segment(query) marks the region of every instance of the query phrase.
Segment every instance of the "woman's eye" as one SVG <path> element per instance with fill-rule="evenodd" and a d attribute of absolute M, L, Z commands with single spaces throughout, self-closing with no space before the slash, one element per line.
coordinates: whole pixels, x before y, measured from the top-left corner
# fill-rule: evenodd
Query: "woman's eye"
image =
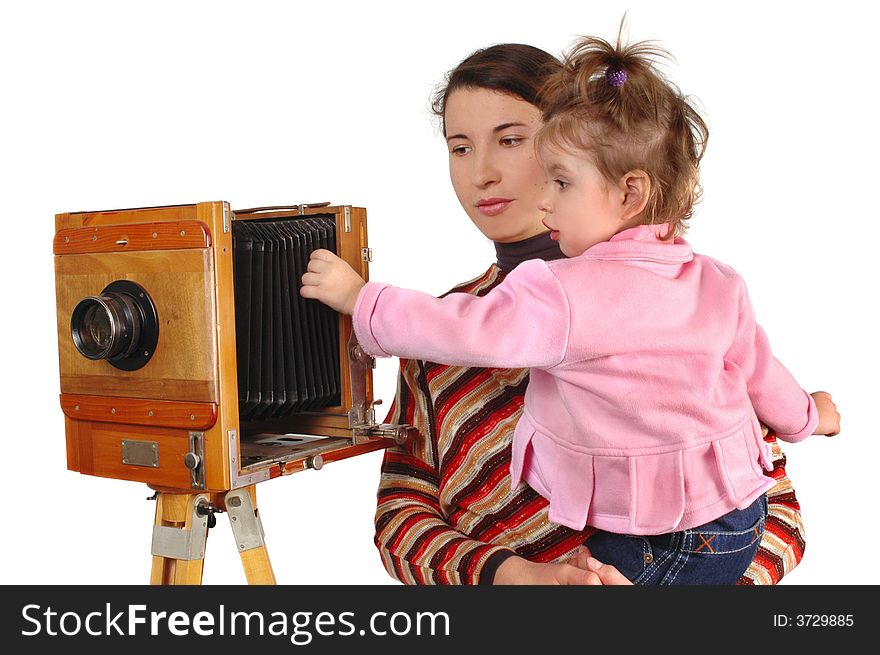
<path fill-rule="evenodd" d="M 556 178 L 558 179 L 553 180 L 560 190 L 563 190 L 569 186 L 569 184 L 567 181 L 560 179 Z"/>
<path fill-rule="evenodd" d="M 450 153 L 455 155 L 459 155 L 459 156 L 467 154 L 470 150 L 469 146 L 462 145 L 458 145 L 451 148 Z"/>
<path fill-rule="evenodd" d="M 513 147 L 519 145 L 524 140 L 522 137 L 512 136 L 504 137 L 500 140 L 501 145 L 509 147 Z"/>

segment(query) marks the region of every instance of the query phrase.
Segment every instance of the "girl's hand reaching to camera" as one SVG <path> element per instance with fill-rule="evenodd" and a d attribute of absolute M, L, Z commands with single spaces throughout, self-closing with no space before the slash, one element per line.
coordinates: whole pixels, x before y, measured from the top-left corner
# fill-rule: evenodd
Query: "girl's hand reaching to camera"
<path fill-rule="evenodd" d="M 815 402 L 819 416 L 819 421 L 813 434 L 832 436 L 836 436 L 840 431 L 840 415 L 834 402 L 830 394 L 824 391 L 819 391 L 811 394 Z"/>
<path fill-rule="evenodd" d="M 302 286 L 299 293 L 303 298 L 316 299 L 337 311 L 349 315 L 353 313 L 356 300 L 361 289 L 365 284 L 364 280 L 343 260 L 330 251 L 323 249 L 317 249 L 311 253 L 307 271 L 302 277 Z"/>

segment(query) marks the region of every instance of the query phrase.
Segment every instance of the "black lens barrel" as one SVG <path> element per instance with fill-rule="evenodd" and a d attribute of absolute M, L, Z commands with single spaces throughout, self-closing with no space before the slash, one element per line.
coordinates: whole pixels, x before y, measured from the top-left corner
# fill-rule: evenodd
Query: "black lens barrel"
<path fill-rule="evenodd" d="M 123 370 L 136 370 L 145 365 L 153 355 L 158 339 L 158 318 L 152 299 L 142 286 L 127 280 L 117 280 L 106 287 L 99 296 L 90 296 L 80 301 L 73 310 L 71 317 L 71 336 L 78 351 L 85 357 L 92 360 L 106 359 L 111 365 Z"/>

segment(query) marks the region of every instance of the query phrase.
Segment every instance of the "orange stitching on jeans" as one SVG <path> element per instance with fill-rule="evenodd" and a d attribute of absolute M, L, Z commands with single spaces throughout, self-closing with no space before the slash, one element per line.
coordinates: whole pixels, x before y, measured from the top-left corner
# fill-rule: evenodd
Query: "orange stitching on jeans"
<path fill-rule="evenodd" d="M 700 551 L 704 547 L 708 548 L 709 552 L 715 553 L 714 549 L 711 547 L 710 542 L 718 535 L 713 535 L 707 540 L 701 532 L 696 535 L 702 540 L 702 544 L 697 547 L 694 551 L 695 553 Z"/>

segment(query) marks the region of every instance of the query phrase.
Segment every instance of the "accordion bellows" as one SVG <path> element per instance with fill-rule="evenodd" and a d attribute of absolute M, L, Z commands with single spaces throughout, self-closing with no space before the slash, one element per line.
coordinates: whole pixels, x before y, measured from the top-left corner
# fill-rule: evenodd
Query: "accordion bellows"
<path fill-rule="evenodd" d="M 336 252 L 334 214 L 263 221 L 237 221 L 233 223 L 234 264 L 239 403 L 240 420 L 264 420 L 322 407 L 340 405 L 339 331 L 337 314 L 323 304 L 300 297 L 301 278 L 307 269 L 310 253 L 318 247 Z"/>

